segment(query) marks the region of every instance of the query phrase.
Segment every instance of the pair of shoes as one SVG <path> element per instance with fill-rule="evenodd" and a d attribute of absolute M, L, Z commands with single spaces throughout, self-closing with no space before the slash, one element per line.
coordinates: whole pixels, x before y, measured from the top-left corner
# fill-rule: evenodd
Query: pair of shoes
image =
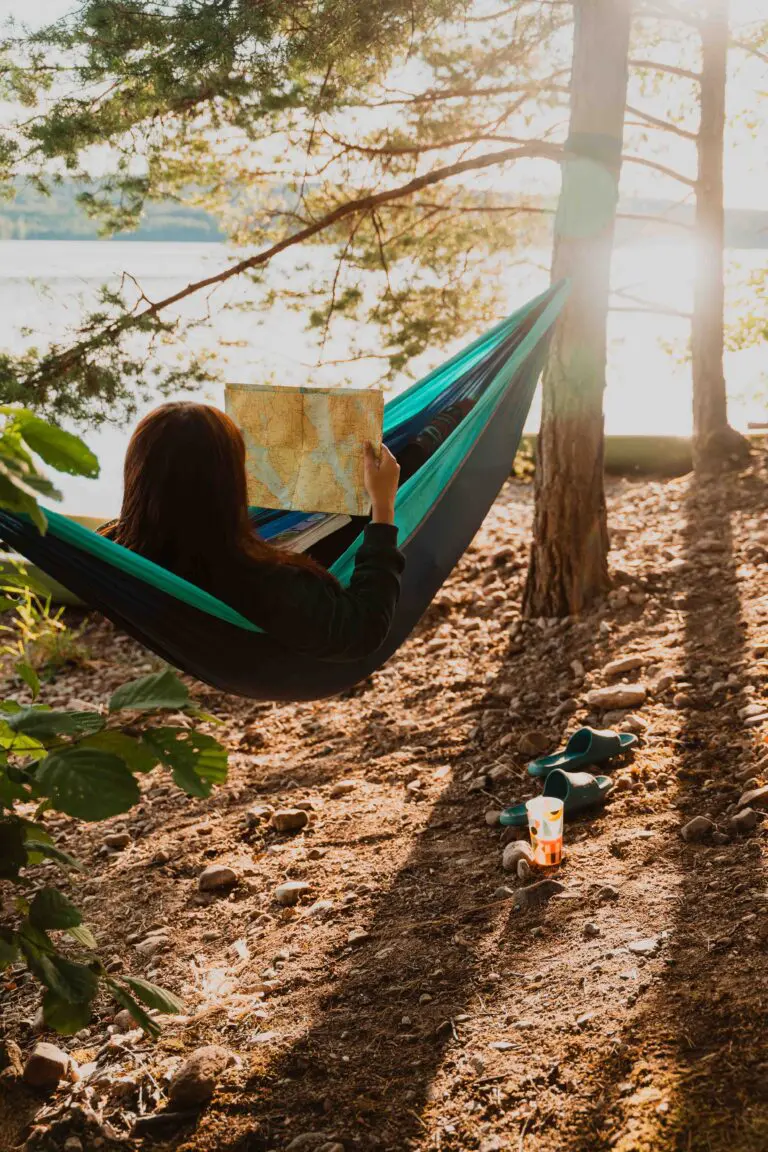
<path fill-rule="evenodd" d="M 603 762 L 633 746 L 638 741 L 635 735 L 582 727 L 570 738 L 564 751 L 532 761 L 528 766 L 529 774 L 536 777 L 546 776 L 542 795 L 564 800 L 564 816 L 570 817 L 604 802 L 615 785 L 608 776 L 594 776 L 588 772 L 569 770 L 581 766 Z M 506 808 L 500 816 L 501 825 L 525 827 L 528 823 L 527 806 L 523 803 Z"/>

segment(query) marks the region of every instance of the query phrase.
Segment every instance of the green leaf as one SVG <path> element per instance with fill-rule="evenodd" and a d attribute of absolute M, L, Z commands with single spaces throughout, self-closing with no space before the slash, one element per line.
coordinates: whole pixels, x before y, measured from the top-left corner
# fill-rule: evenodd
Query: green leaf
<path fill-rule="evenodd" d="M 54 845 L 28 837 L 26 843 L 28 854 L 28 862 L 35 865 L 47 857 L 65 866 L 70 867 L 80 872 L 85 872 L 85 867 L 70 854 Z"/>
<path fill-rule="evenodd" d="M 32 490 L 25 491 L 16 481 L 0 459 L 0 507 L 13 512 L 27 514 L 42 535 L 47 531 L 47 520 Z"/>
<path fill-rule="evenodd" d="M 210 794 L 212 784 L 225 782 L 227 775 L 227 750 L 212 737 L 192 729 L 168 726 L 149 730 L 143 735 L 144 742 L 154 749 L 164 764 L 171 768 L 174 782 L 189 795 L 204 797 Z"/>
<path fill-rule="evenodd" d="M 37 892 L 32 901 L 29 917 L 32 924 L 36 927 L 42 929 L 66 929 L 79 925 L 82 920 L 82 914 L 60 891 L 51 887 L 46 887 Z"/>
<path fill-rule="evenodd" d="M 36 780 L 42 792 L 49 797 L 58 810 L 87 821 L 98 821 L 129 810 L 139 799 L 140 794 L 137 782 L 122 760 L 115 756 L 95 749 L 74 747 L 52 753 L 37 765 L 35 771 Z"/>
<path fill-rule="evenodd" d="M 56 711 L 40 706 L 34 706 L 12 715 L 5 722 L 12 731 L 22 733 L 41 742 L 60 736 L 90 735 L 104 728 L 107 720 L 97 711 Z"/>
<path fill-rule="evenodd" d="M 90 951 L 96 951 L 98 947 L 98 943 L 92 933 L 87 927 L 81 925 L 67 928 L 68 935 L 83 947 Z"/>
<path fill-rule="evenodd" d="M 7 808 L 11 808 L 16 801 L 25 801 L 30 799 L 29 793 L 22 783 L 16 781 L 9 778 L 4 767 L 0 767 L 0 806 Z"/>
<path fill-rule="evenodd" d="M 133 772 L 146 773 L 151 771 L 159 762 L 157 754 L 136 738 L 121 732 L 109 729 L 89 736 L 80 742 L 79 747 L 95 748 L 112 754 L 123 760 Z"/>
<path fill-rule="evenodd" d="M 13 816 L 0 820 L 0 879 L 13 880 L 17 878 L 20 870 L 27 862 L 27 850 L 25 844 L 25 834 L 23 826 Z"/>
<path fill-rule="evenodd" d="M 171 669 L 167 668 L 160 672 L 151 674 L 126 683 L 116 690 L 109 702 L 109 712 L 124 710 L 146 711 L 160 709 L 180 710 L 186 707 L 189 701 L 189 692 L 186 686 Z"/>
<path fill-rule="evenodd" d="M 45 992 L 43 1000 L 43 1017 L 47 1026 L 58 1033 L 64 1035 L 73 1035 L 90 1023 L 92 1012 L 91 1001 L 68 1001 L 60 997 L 50 989 Z"/>
<path fill-rule="evenodd" d="M 16 934 L 5 928 L 0 928 L 0 971 L 18 962 L 19 956 L 19 948 Z"/>
<path fill-rule="evenodd" d="M 97 458 L 80 438 L 33 415 L 26 414 L 15 422 L 27 446 L 50 466 L 61 472 L 97 479 L 100 470 Z"/>
<path fill-rule="evenodd" d="M 44 745 L 26 734 L 14 731 L 5 719 L 0 719 L 0 748 L 11 751 L 17 755 L 33 755 L 46 753 Z"/>
<path fill-rule="evenodd" d="M 125 982 L 142 1002 L 150 1008 L 157 1009 L 164 1013 L 171 1014 L 177 1014 L 184 1011 L 184 1004 L 176 995 L 153 984 L 140 977 L 124 976 Z"/>
<path fill-rule="evenodd" d="M 98 990 L 98 977 L 90 967 L 69 960 L 57 952 L 51 941 L 42 933 L 35 933 L 30 923 L 25 921 L 22 925 L 19 935 L 20 947 L 30 969 L 39 980 L 59 997 L 69 1003 L 90 1003 Z"/>
<path fill-rule="evenodd" d="M 16 673 L 30 689 L 33 699 L 38 697 L 40 689 L 40 680 L 34 668 L 26 661 L 20 661 L 15 664 L 14 669 Z"/>
<path fill-rule="evenodd" d="M 127 1009 L 142 1029 L 152 1037 L 157 1037 L 160 1033 L 160 1029 L 156 1022 L 144 1011 L 128 990 L 112 979 L 107 979 L 106 983 L 114 998 L 122 1008 Z"/>

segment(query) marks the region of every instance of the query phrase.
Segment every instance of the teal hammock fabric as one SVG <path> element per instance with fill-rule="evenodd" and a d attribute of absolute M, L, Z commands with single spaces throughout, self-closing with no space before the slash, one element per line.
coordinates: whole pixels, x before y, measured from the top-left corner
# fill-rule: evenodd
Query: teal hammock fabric
<path fill-rule="evenodd" d="M 385 406 L 384 442 L 394 449 L 427 424 L 431 415 L 452 398 L 469 396 L 474 404 L 459 425 L 397 493 L 395 517 L 406 562 L 401 599 L 390 635 L 375 656 L 343 663 L 306 657 L 286 650 L 229 605 L 173 573 L 47 508 L 49 529 L 43 537 L 26 518 L 0 511 L 0 538 L 64 586 L 172 664 L 222 690 L 261 699 L 311 699 L 332 695 L 350 688 L 380 666 L 407 637 L 473 537 L 510 472 L 554 324 L 567 296 L 567 285 L 560 284 L 543 293 Z M 331 570 L 343 584 L 349 583 L 362 534 L 333 561 Z M 254 523 L 266 538 L 279 531 L 282 514 L 252 509 Z"/>

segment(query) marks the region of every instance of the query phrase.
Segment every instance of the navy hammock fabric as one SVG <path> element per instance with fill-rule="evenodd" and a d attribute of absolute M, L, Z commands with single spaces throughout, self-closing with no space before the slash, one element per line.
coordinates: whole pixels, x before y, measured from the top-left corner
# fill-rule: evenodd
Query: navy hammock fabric
<path fill-rule="evenodd" d="M 383 645 L 371 656 L 346 662 L 308 657 L 285 648 L 230 606 L 182 578 L 61 515 L 47 510 L 48 532 L 43 536 L 26 517 L 0 511 L 0 539 L 167 662 L 215 688 L 250 698 L 276 701 L 321 699 L 348 690 L 384 664 L 408 636 L 471 541 L 509 475 L 543 363 L 553 326 L 568 293 L 563 283 L 548 290 L 385 406 L 384 441 L 395 454 L 427 427 L 434 416 L 462 399 L 472 403 L 459 425 L 397 492 L 396 515 L 400 546 L 406 558 L 401 595 L 391 631 Z M 337 550 L 328 566 L 344 585 L 349 582 L 362 533 L 349 543 L 341 528 Z M 252 520 L 264 538 L 277 536 L 304 514 L 253 509 Z M 333 544 L 333 534 L 322 542 L 326 552 Z"/>

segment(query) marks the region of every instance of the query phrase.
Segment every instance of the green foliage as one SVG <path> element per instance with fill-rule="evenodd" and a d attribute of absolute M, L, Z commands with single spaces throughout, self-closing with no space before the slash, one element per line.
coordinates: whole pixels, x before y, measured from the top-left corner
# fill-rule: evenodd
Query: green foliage
<path fill-rule="evenodd" d="M 12 47 L 19 64 L 9 83 L 23 90 L 49 83 L 38 56 L 60 60 L 56 89 L 43 115 L 18 122 L 27 173 L 54 189 L 58 164 L 81 189 L 80 203 L 108 234 L 139 225 L 149 205 L 172 200 L 213 215 L 233 244 L 253 252 L 289 247 L 311 222 L 321 221 L 352 201 L 361 205 L 342 222 L 322 227 L 309 242 L 334 246 L 338 263 L 311 277 L 290 267 L 266 287 L 260 268 L 249 271 L 264 309 L 278 299 L 305 315 L 322 359 L 332 334 L 342 335 L 352 346 L 346 361 L 368 359 L 388 378 L 407 369 L 422 353 L 453 341 L 509 310 L 500 274 L 519 248 L 548 237 L 549 213 L 512 192 L 500 193 L 481 179 L 440 180 L 431 189 L 373 208 L 367 199 L 434 169 L 450 174 L 451 162 L 541 139 L 555 164 L 568 69 L 570 5 L 532 0 L 496 11 L 461 0 L 328 0 L 254 4 L 201 0 L 162 5 L 152 0 L 88 0 L 69 16 Z M 188 322 L 173 317 L 164 300 L 150 301 L 128 276 L 119 290 L 108 289 L 64 340 L 17 355 L 0 355 L 0 395 L 22 403 L 31 394 L 42 413 L 96 419 L 130 415 L 148 380 L 162 393 L 218 379 L 208 352 L 189 353 Z M 95 186 L 83 161 L 93 144 L 111 147 L 113 170 Z M 155 352 L 172 344 L 180 359 L 160 361 Z M 364 322 L 372 335 L 366 344 L 355 339 Z"/>
<path fill-rule="evenodd" d="M 148 1033 L 155 1035 L 159 1028 L 142 1006 L 176 1013 L 183 1007 L 177 997 L 137 977 L 109 977 L 98 954 L 98 945 L 76 905 L 56 887 L 39 885 L 31 869 L 46 859 L 77 870 L 77 861 L 56 846 L 43 824 L 45 811 L 52 809 L 89 822 L 128 812 L 141 797 L 137 776 L 162 765 L 189 795 L 208 796 L 212 783 L 226 780 L 227 752 L 211 736 L 193 729 L 152 723 L 154 715 L 197 712 L 183 683 L 170 668 L 125 684 L 114 693 L 107 708 L 82 710 L 56 710 L 35 702 L 41 686 L 33 662 L 35 648 L 47 630 L 61 636 L 67 629 L 59 614 L 52 615 L 50 601 L 41 602 L 24 588 L 22 571 L 6 584 L 3 610 L 16 614 L 16 626 L 3 628 L 17 637 L 3 647 L 33 701 L 29 706 L 12 699 L 0 700 L 0 878 L 17 886 L 16 921 L 0 928 L 0 970 L 24 964 L 44 988 L 43 1011 L 46 1026 L 70 1035 L 89 1023 L 94 998 L 105 987 Z M 6 422 L 0 434 L 0 467 L 13 490 L 7 502 L 0 490 L 0 503 L 19 511 L 17 492 L 52 491 L 21 444 L 21 440 L 52 467 L 87 475 L 97 474 L 97 462 L 80 441 L 24 411 L 4 410 Z M 27 503 L 23 509 L 44 529 L 45 521 L 41 511 Z M 34 819 L 22 813 L 34 804 Z M 132 731 L 122 730 L 128 715 Z"/>

